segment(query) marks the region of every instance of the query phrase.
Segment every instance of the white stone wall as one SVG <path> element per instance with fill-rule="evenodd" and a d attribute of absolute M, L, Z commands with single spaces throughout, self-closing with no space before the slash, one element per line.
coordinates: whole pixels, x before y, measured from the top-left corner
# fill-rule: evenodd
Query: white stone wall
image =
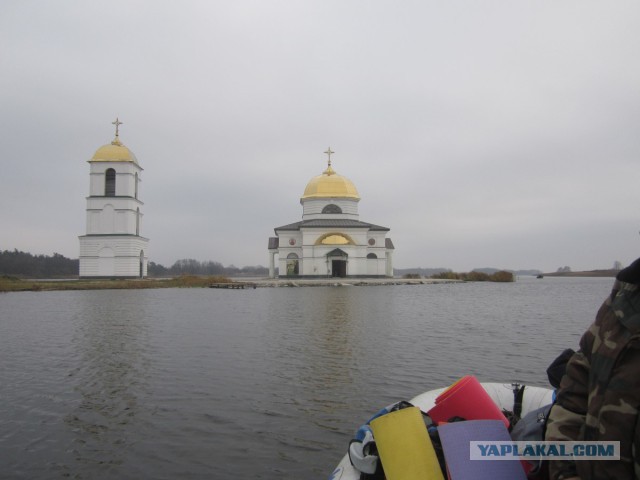
<path fill-rule="evenodd" d="M 304 247 L 314 246 L 322 237 L 332 234 L 345 235 L 349 236 L 353 241 L 355 245 L 359 245 L 366 248 L 367 242 L 367 230 L 362 228 L 323 229 L 313 228 L 302 228 L 301 231 L 303 239 L 302 243 Z M 343 247 L 339 245 L 323 245 L 323 247 L 331 247 L 330 250 L 337 247 Z"/>
<path fill-rule="evenodd" d="M 87 234 L 127 234 L 134 235 L 139 234 L 142 230 L 142 221 L 143 215 L 140 211 L 138 220 L 138 210 L 142 203 L 134 199 L 127 198 L 105 197 L 98 198 L 92 197 L 87 198 Z"/>
<path fill-rule="evenodd" d="M 336 249 L 341 250 L 347 254 L 347 276 L 392 276 L 391 257 L 385 246 L 386 231 L 371 231 L 361 228 L 331 229 L 302 228 L 300 232 L 279 232 L 278 267 L 280 276 L 286 276 L 288 255 L 292 253 L 298 255 L 299 269 L 299 276 L 332 276 L 332 257 L 327 257 L 328 253 Z M 338 234 L 350 237 L 356 245 L 331 245 L 317 244 L 319 240 L 329 234 Z M 372 253 L 378 258 L 372 259 L 366 257 Z M 373 239 L 373 246 L 368 242 Z M 295 241 L 292 246 L 291 240 Z"/>
<path fill-rule="evenodd" d="M 387 261 L 386 257 L 374 259 L 368 259 L 366 257 L 356 257 L 349 253 L 349 249 L 341 249 L 348 254 L 347 263 L 347 276 L 393 276 L 387 272 Z M 322 276 L 331 276 L 332 264 L 331 260 L 325 257 L 304 257 L 299 259 L 299 275 Z M 280 277 L 285 277 L 287 269 L 287 259 L 283 252 L 279 252 L 277 263 Z"/>
<path fill-rule="evenodd" d="M 307 199 L 301 202 L 303 206 L 303 220 L 316 219 L 349 219 L 358 220 L 358 200 L 348 199 L 331 199 L 323 198 L 321 199 Z M 337 205 L 342 210 L 342 214 L 323 214 L 321 213 L 325 206 L 330 205 L 331 204 Z"/>
<path fill-rule="evenodd" d="M 384 272 L 378 274 L 378 265 L 374 268 L 369 269 L 369 264 L 373 261 L 366 259 L 366 255 L 362 257 L 362 247 L 347 246 L 339 249 L 347 254 L 347 267 L 346 276 L 384 275 Z M 303 275 L 309 275 L 332 276 L 332 260 L 339 260 L 342 258 L 336 257 L 327 257 L 327 254 L 334 249 L 321 249 L 316 246 L 315 253 L 322 256 L 310 257 L 305 257 Z M 379 262 L 375 260 L 373 262 L 377 264 Z"/>
<path fill-rule="evenodd" d="M 140 277 L 140 254 L 143 253 L 143 276 L 147 276 L 148 252 L 148 239 L 142 237 L 122 236 L 80 236 L 80 277 Z"/>
<path fill-rule="evenodd" d="M 287 262 L 289 254 L 294 254 L 298 256 L 299 274 L 302 274 L 303 261 L 302 250 L 302 235 L 298 232 L 286 232 L 279 237 L 278 264 L 279 276 L 286 276 L 287 272 Z M 293 245 L 290 241 L 293 240 Z"/>
<path fill-rule="evenodd" d="M 142 169 L 134 163 L 130 162 L 110 162 L 90 161 L 90 196 L 105 196 L 105 173 L 107 169 L 112 168 L 116 171 L 116 196 L 125 196 L 136 197 L 136 172 L 138 175 L 138 197 L 140 185 Z"/>
<path fill-rule="evenodd" d="M 391 277 L 393 277 L 393 250 L 389 249 L 387 252 L 386 256 L 387 258 L 385 263 L 386 265 L 386 276 Z"/>

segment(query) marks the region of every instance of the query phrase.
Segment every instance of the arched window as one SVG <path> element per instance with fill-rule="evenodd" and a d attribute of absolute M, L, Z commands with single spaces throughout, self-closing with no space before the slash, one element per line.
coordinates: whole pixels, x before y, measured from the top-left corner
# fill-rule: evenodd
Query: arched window
<path fill-rule="evenodd" d="M 326 245 L 346 245 L 350 243 L 349 239 L 342 235 L 338 234 L 334 234 L 334 235 L 327 236 L 325 237 L 321 240 L 321 244 Z"/>
<path fill-rule="evenodd" d="M 139 276 L 140 278 L 144 278 L 144 251 L 142 250 L 140 251 L 139 260 Z"/>
<path fill-rule="evenodd" d="M 377 255 L 373 253 L 369 253 L 366 258 L 369 259 L 377 259 Z"/>
<path fill-rule="evenodd" d="M 290 253 L 287 257 L 286 266 L 286 273 L 289 277 L 289 275 L 299 275 L 299 259 L 298 255 L 294 253 Z"/>
<path fill-rule="evenodd" d="M 341 208 L 337 205 L 333 204 L 329 204 L 324 207 L 322 211 L 322 214 L 341 214 L 342 212 Z"/>
<path fill-rule="evenodd" d="M 337 232 L 331 232 L 325 234 L 321 236 L 315 241 L 315 245 L 356 245 L 356 242 L 348 235 L 343 233 Z"/>
<path fill-rule="evenodd" d="M 112 168 L 108 168 L 105 173 L 105 196 L 110 197 L 115 196 L 116 190 L 116 171 Z"/>

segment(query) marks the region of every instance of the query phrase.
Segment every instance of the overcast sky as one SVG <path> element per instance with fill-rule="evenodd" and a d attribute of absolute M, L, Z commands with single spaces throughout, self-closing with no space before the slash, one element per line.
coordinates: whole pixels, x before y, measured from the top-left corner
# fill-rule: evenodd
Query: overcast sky
<path fill-rule="evenodd" d="M 553 270 L 566 265 L 575 270 L 612 267 L 615 260 L 627 265 L 640 255 L 640 4 L 637 0 L 595 1 L 576 0 L 390 1 L 369 0 L 209 1 L 55 1 L 5 0 L 0 3 L 0 138 L 2 149 L 0 179 L 0 248 L 78 258 L 78 236 L 85 234 L 90 159 L 96 150 L 113 139 L 115 117 L 121 119 L 120 140 L 135 153 L 144 170 L 140 190 L 144 216 L 141 234 L 150 239 L 149 260 L 168 266 L 180 258 L 217 261 L 226 266 L 268 265 L 267 242 L 275 227 L 302 220 L 300 198 L 308 181 L 326 168 L 325 150 L 331 145 L 333 169 L 352 180 L 361 195 L 360 220 L 391 228 L 395 267 L 446 267 L 460 272 L 480 267 Z"/>

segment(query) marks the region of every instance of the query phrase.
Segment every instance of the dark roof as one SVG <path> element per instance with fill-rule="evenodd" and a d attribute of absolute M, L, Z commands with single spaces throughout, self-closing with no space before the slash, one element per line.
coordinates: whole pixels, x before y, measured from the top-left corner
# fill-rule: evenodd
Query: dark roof
<path fill-rule="evenodd" d="M 278 249 L 279 247 L 279 238 L 277 237 L 270 237 L 268 241 L 268 249 Z"/>
<path fill-rule="evenodd" d="M 314 219 L 310 220 L 305 220 L 287 225 L 281 226 L 274 229 L 276 232 L 280 230 L 287 231 L 298 231 L 302 228 L 364 228 L 376 231 L 390 231 L 389 228 L 355 220 L 345 219 Z"/>
<path fill-rule="evenodd" d="M 395 248 L 391 239 L 389 238 L 385 238 L 385 247 L 388 249 L 395 249 Z"/>
<path fill-rule="evenodd" d="M 302 222 L 297 222 L 295 223 L 294 223 L 286 225 L 279 227 L 274 228 L 274 231 L 283 230 L 299 230 L 300 224 L 302 224 Z"/>

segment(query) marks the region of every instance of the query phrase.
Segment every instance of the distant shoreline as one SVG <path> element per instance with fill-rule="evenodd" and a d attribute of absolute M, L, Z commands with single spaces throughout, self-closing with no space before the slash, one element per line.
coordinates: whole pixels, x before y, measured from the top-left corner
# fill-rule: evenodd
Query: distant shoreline
<path fill-rule="evenodd" d="M 0 292 L 33 291 L 91 290 L 106 289 L 143 289 L 208 287 L 214 284 L 226 283 L 245 284 L 246 288 L 267 287 L 337 286 L 409 285 L 417 285 L 447 283 L 462 283 L 466 280 L 422 278 L 336 278 L 316 279 L 288 278 L 284 277 L 273 279 L 262 278 L 199 276 L 187 275 L 173 278 L 152 278 L 125 280 L 97 280 L 70 278 L 66 279 L 21 279 L 16 277 L 0 276 Z M 556 272 L 539 274 L 543 277 L 605 277 L 614 278 L 619 271 L 610 269 L 573 272 Z"/>
<path fill-rule="evenodd" d="M 274 279 L 262 278 L 242 278 L 183 276 L 172 278 L 155 279 L 151 278 L 137 279 L 92 280 L 88 279 L 51 279 L 47 280 L 39 279 L 22 279 L 4 276 L 0 278 L 0 292 L 37 291 L 103 290 L 108 289 L 148 289 L 171 288 L 206 288 L 215 286 L 219 287 L 226 285 L 232 285 L 242 288 L 271 287 L 343 286 L 408 285 L 415 285 L 451 283 L 462 283 L 462 280 L 447 280 L 425 278 L 420 279 L 386 278 L 330 278 L 322 279 L 278 278 Z"/>
<path fill-rule="evenodd" d="M 605 270 L 592 270 L 588 271 L 568 272 L 560 272 L 546 273 L 542 274 L 543 276 L 554 277 L 606 277 L 615 278 L 619 271 L 620 270 L 607 269 Z"/>

